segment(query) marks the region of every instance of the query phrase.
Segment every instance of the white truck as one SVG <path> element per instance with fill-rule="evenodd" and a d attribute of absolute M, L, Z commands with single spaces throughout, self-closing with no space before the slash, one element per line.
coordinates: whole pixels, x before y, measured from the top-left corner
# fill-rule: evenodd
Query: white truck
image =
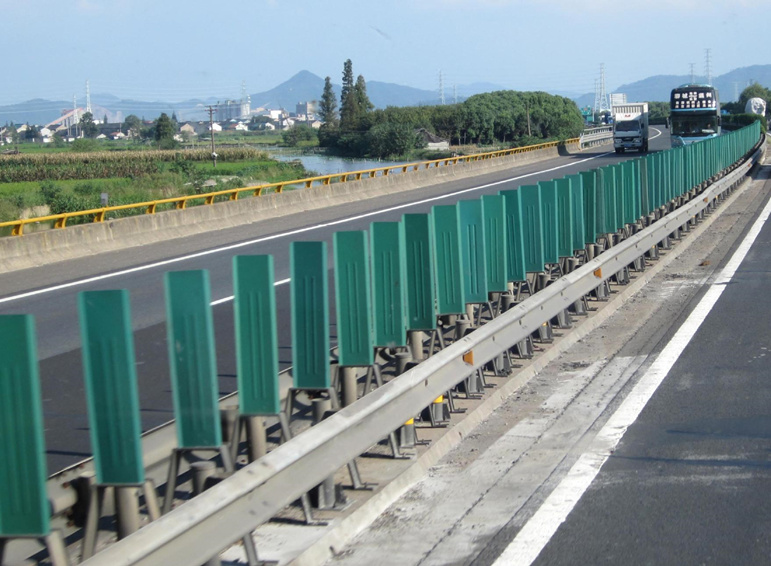
<path fill-rule="evenodd" d="M 622 153 L 627 150 L 633 149 L 642 152 L 648 152 L 649 130 L 649 112 L 647 103 L 627 103 L 612 106 L 612 112 L 614 129 L 613 134 L 614 148 L 616 153 Z"/>

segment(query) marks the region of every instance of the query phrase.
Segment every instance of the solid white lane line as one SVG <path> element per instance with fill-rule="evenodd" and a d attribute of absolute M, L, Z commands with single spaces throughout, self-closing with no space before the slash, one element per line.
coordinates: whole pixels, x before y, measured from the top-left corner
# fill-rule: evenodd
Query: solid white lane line
<path fill-rule="evenodd" d="M 481 190 L 498 185 L 558 170 L 587 162 L 611 154 L 607 153 L 590 158 L 544 170 L 470 188 L 439 196 L 425 199 L 416 202 L 399 205 L 338 220 L 302 228 L 217 248 L 152 263 L 145 265 L 87 278 L 6 297 L 0 299 L 0 304 L 11 302 L 47 293 L 84 285 L 129 274 L 174 264 L 188 260 L 228 251 L 264 242 L 296 235 L 322 228 L 334 226 L 390 212 L 449 198 L 467 193 Z"/>
<path fill-rule="evenodd" d="M 632 425 L 687 346 L 720 297 L 728 282 L 732 279 L 771 214 L 771 201 L 769 201 L 743 241 L 704 296 L 644 375 L 595 438 L 589 451 L 583 454 L 556 488 L 548 497 L 495 562 L 494 566 L 514 565 L 529 566 L 538 556 L 590 485 L 628 428 Z"/>
<path fill-rule="evenodd" d="M 211 302 L 209 305 L 214 306 L 228 302 L 232 301 L 235 297 L 231 295 L 232 296 L 225 297 Z M 283 285 L 289 282 L 291 279 L 287 278 L 282 280 L 274 282 L 274 287 L 279 287 L 277 286 Z"/>

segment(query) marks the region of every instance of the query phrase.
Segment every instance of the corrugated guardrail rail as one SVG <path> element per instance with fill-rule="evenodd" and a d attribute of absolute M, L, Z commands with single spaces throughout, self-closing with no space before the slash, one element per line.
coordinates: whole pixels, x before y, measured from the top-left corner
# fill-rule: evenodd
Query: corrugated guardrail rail
<path fill-rule="evenodd" d="M 101 222 L 110 219 L 110 213 L 128 210 L 144 210 L 144 214 L 155 214 L 159 207 L 170 205 L 176 209 L 185 209 L 191 204 L 212 205 L 219 199 L 237 200 L 243 196 L 259 196 L 271 193 L 281 193 L 287 188 L 302 187 L 309 189 L 316 185 L 329 185 L 336 182 L 354 181 L 388 175 L 393 172 L 407 172 L 503 157 L 579 142 L 579 138 L 477 154 L 462 156 L 349 172 L 345 172 L 301 179 L 211 192 L 203 194 L 188 195 L 150 201 L 30 218 L 4 222 L 0 222 L 0 228 L 11 227 L 11 236 L 23 236 L 25 225 L 52 222 L 55 229 L 66 228 L 69 218 L 90 217 L 92 222 Z"/>
<path fill-rule="evenodd" d="M 333 240 L 338 344 L 335 377 L 331 370 L 327 255 L 325 242 L 294 242 L 291 247 L 291 305 L 293 329 L 293 389 L 283 411 L 278 392 L 274 280 L 271 256 L 234 257 L 235 314 L 239 396 L 237 422 L 247 424 L 255 417 L 279 416 L 288 441 L 179 507 L 138 530 L 137 487 L 149 494 L 149 517 L 158 514 L 137 448 L 139 426 L 128 298 L 125 292 L 84 292 L 79 297 L 95 474 L 90 488 L 72 494 L 95 530 L 100 490 L 112 486 L 124 494 L 117 513 L 126 537 L 87 560 L 87 564 L 198 564 L 241 538 L 249 548 L 252 531 L 347 463 L 355 485 L 358 480 L 355 458 L 417 415 L 441 419 L 442 413 L 431 410 L 451 402 L 456 387 L 471 391 L 485 377 L 479 371 L 492 362 L 496 374 L 507 374 L 506 358 L 528 355 L 528 340 L 589 295 L 603 297 L 609 277 L 620 278 L 646 254 L 652 255 L 671 235 L 715 204 L 742 180 L 759 155 L 760 131 L 757 125 L 700 143 L 449 206 L 437 206 L 428 214 L 406 214 L 400 222 L 377 222 L 367 231 L 338 232 Z M 44 539 L 59 564 L 65 558 L 46 501 L 45 464 L 33 320 L 23 316 L 0 316 L 0 466 L 0 540 L 22 537 Z M 167 273 L 166 282 L 170 369 L 177 422 L 177 443 L 170 454 L 169 484 L 177 483 L 174 463 L 191 451 L 210 451 L 227 473 L 233 469 L 233 450 L 223 439 L 216 397 L 216 373 L 207 271 Z M 372 381 L 382 380 L 374 353 L 381 348 L 410 353 L 419 364 L 362 397 L 289 441 L 289 424 L 296 395 L 338 403 L 338 388 L 350 396 L 345 368 L 368 368 Z M 435 354 L 434 344 L 446 340 L 453 343 Z M 121 420 L 104 417 L 119 412 Z M 474 326 L 472 333 L 455 331 Z"/>

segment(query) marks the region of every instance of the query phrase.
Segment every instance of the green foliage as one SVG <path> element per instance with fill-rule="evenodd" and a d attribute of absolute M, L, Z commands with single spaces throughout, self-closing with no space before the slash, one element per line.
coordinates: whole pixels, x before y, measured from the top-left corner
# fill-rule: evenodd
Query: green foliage
<path fill-rule="evenodd" d="M 352 85 L 352 70 L 349 59 L 344 67 L 340 133 L 324 127 L 319 131 L 319 142 L 322 147 L 330 147 L 345 155 L 383 157 L 403 156 L 416 149 L 411 137 L 405 135 L 407 127 L 413 131 L 424 129 L 455 145 L 474 143 L 481 145 L 500 144 L 519 146 L 578 137 L 584 128 L 583 117 L 574 102 L 569 99 L 540 92 L 499 91 L 472 96 L 462 104 L 412 107 L 391 107 L 375 110 L 361 110 L 361 105 L 355 102 L 358 84 L 365 88 L 363 79 Z M 391 141 L 386 139 L 384 132 L 394 132 L 397 124 L 401 126 L 398 138 Z M 367 108 L 371 106 L 364 90 L 358 101 Z"/>
<path fill-rule="evenodd" d="M 340 128 L 345 131 L 349 131 L 356 128 L 357 111 L 357 104 L 354 89 L 354 83 L 352 65 L 351 59 L 349 59 L 344 62 L 342 81 L 340 112 Z"/>
<path fill-rule="evenodd" d="M 166 113 L 162 113 L 156 121 L 154 128 L 154 139 L 164 149 L 172 149 L 176 146 L 176 142 L 173 138 L 176 133 L 176 127 Z"/>
<path fill-rule="evenodd" d="M 77 138 L 71 143 L 70 150 L 75 153 L 89 153 L 99 151 L 100 148 L 98 142 L 92 139 L 82 138 Z"/>
<path fill-rule="evenodd" d="M 302 143 L 300 142 L 318 142 L 318 137 L 315 130 L 310 126 L 303 124 L 297 124 L 282 133 L 282 139 L 284 144 L 291 147 L 296 147 Z"/>
<path fill-rule="evenodd" d="M 331 78 L 328 75 L 325 79 L 325 83 L 319 106 L 319 117 L 326 127 L 337 127 L 339 120 L 337 109 L 337 103 L 331 82 Z"/>
<path fill-rule="evenodd" d="M 422 140 L 416 133 L 412 126 L 401 123 L 388 122 L 379 124 L 370 129 L 366 135 L 366 144 L 368 148 L 369 156 L 379 158 L 387 158 L 405 155 L 423 146 Z"/>
<path fill-rule="evenodd" d="M 80 117 L 79 123 L 83 136 L 89 138 L 94 138 L 99 134 L 99 129 L 95 123 L 91 112 L 86 112 Z"/>
<path fill-rule="evenodd" d="M 134 137 L 138 137 L 141 135 L 142 127 L 142 122 L 140 118 L 135 115 L 131 114 L 125 118 L 124 122 L 129 135 L 129 136 Z"/>
<path fill-rule="evenodd" d="M 761 98 L 766 102 L 767 110 L 768 112 L 769 104 L 771 100 L 771 91 L 756 82 L 745 88 L 742 92 L 739 98 L 739 103 L 741 108 L 740 112 L 743 112 L 747 102 L 752 98 Z"/>
<path fill-rule="evenodd" d="M 130 177 L 135 178 L 160 172 L 163 163 L 172 163 L 178 160 L 185 160 L 195 162 L 208 162 L 211 158 L 209 149 L 179 151 L 165 150 L 130 151 L 118 152 L 101 151 L 89 153 L 56 153 L 5 155 L 0 156 L 0 183 L 8 183 L 28 181 L 56 181 L 74 179 L 82 180 L 115 177 Z M 265 157 L 265 153 L 249 148 L 222 148 L 217 150 L 220 161 L 247 161 Z M 95 144 L 94 140 L 75 140 L 73 147 L 92 147 L 88 144 Z"/>
<path fill-rule="evenodd" d="M 56 184 L 51 181 L 44 181 L 40 186 L 40 191 L 44 203 L 49 205 L 61 194 L 62 190 L 60 186 Z"/>
<path fill-rule="evenodd" d="M 670 102 L 649 102 L 649 122 L 653 124 L 664 124 L 670 115 Z"/>
<path fill-rule="evenodd" d="M 737 130 L 755 122 L 759 122 L 763 133 L 767 132 L 767 122 L 765 117 L 756 114 L 746 113 L 739 114 L 732 114 L 723 118 L 722 128 L 726 130 Z"/>

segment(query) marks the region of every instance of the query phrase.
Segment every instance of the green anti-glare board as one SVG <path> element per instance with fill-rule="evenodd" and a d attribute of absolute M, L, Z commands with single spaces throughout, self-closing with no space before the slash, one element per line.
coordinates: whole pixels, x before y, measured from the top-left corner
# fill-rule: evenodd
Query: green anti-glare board
<path fill-rule="evenodd" d="M 215 351 L 208 270 L 169 272 L 165 274 L 165 280 L 168 350 L 179 447 L 184 448 L 207 447 L 219 447 L 222 443 L 218 396 L 217 368 Z"/>
<path fill-rule="evenodd" d="M 571 181 L 567 178 L 563 178 L 555 181 L 557 191 L 558 235 L 558 253 L 560 257 L 571 257 L 574 251 L 573 238 L 574 211 L 573 206 L 573 193 Z"/>
<path fill-rule="evenodd" d="M 291 300 L 293 372 L 294 387 L 302 389 L 328 389 L 330 385 L 330 360 L 328 270 L 327 249 L 326 242 L 301 242 L 297 241 L 290 243 Z"/>
<path fill-rule="evenodd" d="M 628 187 L 627 179 L 624 173 L 625 170 L 622 164 L 613 165 L 612 167 L 615 177 L 616 213 L 616 229 L 618 230 L 622 229 L 626 222 L 625 217 L 625 212 L 627 207 L 626 203 Z"/>
<path fill-rule="evenodd" d="M 372 308 L 370 274 L 370 265 L 367 242 L 367 235 L 365 231 L 343 231 L 334 233 L 335 292 L 337 321 L 339 365 L 344 367 L 361 366 L 370 366 L 374 364 L 374 345 L 372 331 Z"/>
<path fill-rule="evenodd" d="M 597 169 L 588 171 L 581 172 L 580 176 L 582 180 L 583 189 L 584 221 L 584 240 L 586 244 L 591 244 L 595 243 L 600 232 L 598 228 L 597 201 Z"/>
<path fill-rule="evenodd" d="M 435 250 L 437 305 L 437 315 L 461 314 L 465 312 L 464 289 L 464 280 L 462 267 L 460 230 L 458 206 L 453 205 L 439 205 L 432 208 L 432 217 L 434 234 Z"/>
<path fill-rule="evenodd" d="M 35 335 L 34 320 L 31 315 L 1 315 L 0 320 L 0 408 L 2 416 L 0 426 L 0 537 L 31 536 L 47 536 L 50 530 L 49 507 L 46 490 L 46 469 L 41 397 Z"/>
<path fill-rule="evenodd" d="M 404 243 L 400 223 L 396 222 L 374 222 L 370 228 L 372 269 L 374 344 L 379 347 L 393 347 L 406 345 L 406 331 L 405 288 Z"/>
<path fill-rule="evenodd" d="M 274 281 L 274 261 L 271 255 L 254 255 L 250 256 L 234 256 L 233 261 L 234 293 L 234 310 L 239 410 L 242 415 L 260 416 L 277 415 L 280 411 L 279 372 L 276 304 Z"/>
<path fill-rule="evenodd" d="M 558 225 L 559 219 L 558 210 L 557 189 L 555 181 L 547 181 L 538 183 L 541 194 L 542 228 L 543 239 L 544 259 L 546 263 L 554 264 L 559 262 L 559 238 Z"/>
<path fill-rule="evenodd" d="M 434 262 L 434 244 L 432 236 L 430 214 L 404 214 L 402 222 L 405 246 L 407 317 L 407 330 L 432 330 L 436 328 L 435 285 Z"/>
<path fill-rule="evenodd" d="M 483 303 L 489 300 L 488 296 L 486 266 L 484 231 L 483 203 L 479 198 L 474 200 L 462 200 L 458 202 L 461 240 L 461 253 L 464 278 L 465 303 Z"/>
<path fill-rule="evenodd" d="M 507 279 L 511 282 L 520 282 L 526 280 L 525 258 L 522 213 L 521 192 L 517 190 L 506 190 L 499 193 L 503 198 L 505 221 L 505 228 L 507 260 Z"/>
<path fill-rule="evenodd" d="M 571 186 L 572 202 L 573 235 L 572 239 L 574 252 L 584 249 L 585 243 L 585 226 L 584 201 L 583 178 L 580 174 L 572 175 L 565 177 Z"/>
<path fill-rule="evenodd" d="M 528 273 L 543 272 L 545 265 L 542 228 L 541 193 L 538 185 L 526 185 L 518 188 L 521 195 L 522 213 L 522 226 L 525 256 L 525 268 Z"/>
<path fill-rule="evenodd" d="M 133 339 L 128 290 L 106 290 L 79 293 L 78 300 L 87 404 L 97 483 L 119 485 L 141 485 L 145 480 L 142 453 L 140 415 Z"/>
<path fill-rule="evenodd" d="M 504 292 L 508 290 L 507 241 L 505 231 L 505 224 L 506 218 L 503 197 L 499 195 L 482 195 L 484 217 L 487 278 L 487 284 L 489 292 Z"/>

